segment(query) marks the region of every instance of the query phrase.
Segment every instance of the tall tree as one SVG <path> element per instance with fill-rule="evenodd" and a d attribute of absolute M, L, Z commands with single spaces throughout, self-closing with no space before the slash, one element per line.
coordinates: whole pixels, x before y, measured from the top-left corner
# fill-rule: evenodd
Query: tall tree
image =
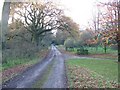
<path fill-rule="evenodd" d="M 45 2 L 26 2 L 28 3 L 24 3 L 23 6 L 15 10 L 15 13 L 20 17 L 18 17 L 23 23 L 26 29 L 27 30 L 31 33 L 32 37 L 32 41 L 35 41 L 36 42 L 36 46 L 39 46 L 39 41 L 45 36 L 47 32 L 51 32 L 53 30 L 64 30 L 68 32 L 72 35 L 78 30 L 79 30 L 79 29 L 78 25 L 74 22 L 73 21 L 71 18 L 65 16 L 63 10 L 59 9 L 56 5 L 51 2 L 43 3 Z"/>
<path fill-rule="evenodd" d="M 105 9 L 104 10 L 104 14 L 102 11 L 101 14 L 101 26 L 102 28 L 100 29 L 103 29 L 103 32 L 105 36 L 105 38 L 109 40 L 111 38 L 115 40 L 116 40 L 116 41 L 118 45 L 118 62 L 120 62 L 120 0 L 110 0 L 109 2 L 105 3 L 100 3 L 101 10 Z"/>
<path fill-rule="evenodd" d="M 120 0 L 118 2 L 118 31 L 117 35 L 118 41 L 118 60 L 120 63 Z"/>
<path fill-rule="evenodd" d="M 67 31 L 72 37 L 76 38 L 74 37 L 78 37 L 79 33 L 79 25 L 72 20 L 71 18 L 64 15 L 61 17 L 60 18 L 60 26 L 57 28 L 65 31 Z"/>
<path fill-rule="evenodd" d="M 36 3 L 31 2 L 33 3 L 25 3 L 22 8 L 21 8 L 18 10 L 16 10 L 16 14 L 17 14 L 25 20 L 22 20 L 26 29 L 32 34 L 32 40 L 34 40 L 35 41 L 37 46 L 39 45 L 40 38 L 44 38 L 43 37 L 47 31 L 48 32 L 49 32 L 53 30 L 57 29 L 58 25 L 59 27 L 59 22 L 58 18 L 61 16 L 62 12 L 63 11 L 59 9 L 54 5 L 52 5 L 54 4 L 50 2 L 44 3 L 34 2 Z"/>
<path fill-rule="evenodd" d="M 69 37 L 71 37 L 75 39 L 75 40 L 78 39 L 79 33 L 79 25 L 75 22 L 72 20 L 72 18 L 66 16 L 62 16 L 60 19 L 60 25 L 58 29 L 56 34 L 56 38 L 60 38 L 56 40 L 59 42 L 61 42 L 61 44 L 64 44 L 64 41 Z M 60 30 L 59 31 L 59 29 L 60 29 Z"/>
<path fill-rule="evenodd" d="M 4 48 L 5 47 L 6 35 L 8 31 L 8 22 L 10 10 L 10 2 L 6 2 L 6 0 L 5 1 L 3 6 L 2 15 L 2 48 Z"/>
<path fill-rule="evenodd" d="M 100 26 L 99 28 L 100 24 L 99 21 L 100 23 L 100 17 L 99 8 L 97 8 L 97 11 L 99 12 L 95 13 L 95 16 L 93 16 L 93 30 L 95 31 L 94 34 L 95 39 L 94 37 L 95 41 L 97 41 L 96 44 L 96 50 L 98 50 L 98 44 L 99 46 L 97 39 L 98 41 L 99 36 L 98 38 L 98 35 L 95 35 L 99 33 Z"/>

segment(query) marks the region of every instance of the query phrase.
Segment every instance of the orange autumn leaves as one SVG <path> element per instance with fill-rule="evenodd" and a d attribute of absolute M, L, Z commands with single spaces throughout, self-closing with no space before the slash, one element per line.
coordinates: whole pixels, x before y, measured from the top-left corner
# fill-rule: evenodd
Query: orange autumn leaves
<path fill-rule="evenodd" d="M 100 17 L 97 17 L 99 21 L 99 26 L 100 26 L 97 30 L 93 31 L 92 29 L 88 29 L 87 31 L 92 32 L 92 36 L 93 36 L 95 37 L 86 41 L 88 44 L 89 45 L 94 45 L 99 43 L 100 44 L 110 46 L 114 44 L 116 44 L 117 41 L 120 40 L 120 37 L 118 33 L 119 33 L 118 26 L 118 10 L 117 5 L 118 7 L 118 2 L 116 1 L 110 1 L 106 3 L 101 3 L 97 4 L 97 7 L 100 15 L 98 16 Z"/>

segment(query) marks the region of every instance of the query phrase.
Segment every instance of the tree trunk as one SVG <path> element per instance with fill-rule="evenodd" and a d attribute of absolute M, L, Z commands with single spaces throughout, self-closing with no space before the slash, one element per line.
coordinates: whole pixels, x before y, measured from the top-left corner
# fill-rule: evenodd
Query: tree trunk
<path fill-rule="evenodd" d="M 66 51 L 68 51 L 68 49 L 69 48 L 65 47 Z"/>
<path fill-rule="evenodd" d="M 118 62 L 120 62 L 120 1 L 118 1 L 118 27 L 117 38 L 118 40 L 117 39 L 118 47 Z"/>
<path fill-rule="evenodd" d="M 118 43 L 118 62 L 120 62 L 120 40 Z"/>
<path fill-rule="evenodd" d="M 6 40 L 6 35 L 8 31 L 8 22 L 10 10 L 10 2 L 4 2 L 2 13 L 2 48 L 5 48 L 6 42 L 5 44 Z"/>
<path fill-rule="evenodd" d="M 96 51 L 98 51 L 98 44 L 96 47 Z"/>
<path fill-rule="evenodd" d="M 38 35 L 35 35 L 34 39 L 35 38 L 36 50 L 37 51 L 39 51 L 39 36 Z"/>
<path fill-rule="evenodd" d="M 40 37 L 36 38 L 36 45 L 38 48 L 39 44 L 39 38 Z"/>
<path fill-rule="evenodd" d="M 105 43 L 104 47 L 105 55 L 107 51 L 107 47 Z"/>

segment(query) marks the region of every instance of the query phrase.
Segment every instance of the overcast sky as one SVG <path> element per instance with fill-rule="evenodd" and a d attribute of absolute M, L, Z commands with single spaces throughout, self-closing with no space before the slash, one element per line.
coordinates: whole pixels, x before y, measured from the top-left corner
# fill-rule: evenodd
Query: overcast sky
<path fill-rule="evenodd" d="M 89 19 L 90 21 L 92 16 L 93 10 L 94 5 L 95 7 L 95 1 L 97 0 L 61 0 L 62 4 L 67 8 L 69 9 L 65 11 L 67 12 L 65 12 L 68 16 L 72 17 L 74 21 L 80 25 L 80 27 L 85 27 L 88 23 Z"/>
<path fill-rule="evenodd" d="M 56 1 L 60 4 L 63 5 L 64 9 L 65 7 L 65 13 L 66 15 L 71 17 L 74 21 L 80 25 L 80 28 L 83 28 L 87 26 L 89 21 L 92 19 L 93 14 L 95 10 L 95 3 L 99 1 L 109 1 L 107 0 L 54 0 L 52 1 Z M 3 5 L 2 1 L 4 0 L 2 0 L 0 4 L 0 14 L 2 10 L 2 3 Z M 1 17 L 1 13 L 0 15 Z"/>
<path fill-rule="evenodd" d="M 93 17 L 93 16 L 97 9 L 96 7 L 96 3 L 101 2 L 107 2 L 111 0 L 57 0 L 63 4 L 63 6 L 66 6 L 64 7 L 68 9 L 65 11 L 66 15 L 70 16 L 70 18 L 71 16 L 73 20 L 80 25 L 80 28 L 85 28 L 88 24 L 88 23 Z"/>

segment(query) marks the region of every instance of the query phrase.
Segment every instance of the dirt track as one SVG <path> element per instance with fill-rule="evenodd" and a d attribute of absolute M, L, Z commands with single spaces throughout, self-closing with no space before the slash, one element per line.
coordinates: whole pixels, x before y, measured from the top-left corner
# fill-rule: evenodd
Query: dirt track
<path fill-rule="evenodd" d="M 47 75 L 47 79 L 46 81 L 42 83 L 42 87 L 39 88 L 65 88 L 66 86 L 66 79 L 65 72 L 64 57 L 61 53 L 56 47 L 52 45 L 51 48 L 50 53 L 40 62 L 34 65 L 23 72 L 19 75 L 17 75 L 17 76 L 13 78 L 8 81 L 6 81 L 3 85 L 2 83 L 2 88 L 33 88 L 33 84 L 34 86 L 37 81 L 38 83 L 38 80 L 42 80 L 39 78 L 43 78 L 45 72 L 47 72 L 50 65 L 52 65 L 48 76 Z M 54 64 L 51 64 L 52 63 Z"/>

